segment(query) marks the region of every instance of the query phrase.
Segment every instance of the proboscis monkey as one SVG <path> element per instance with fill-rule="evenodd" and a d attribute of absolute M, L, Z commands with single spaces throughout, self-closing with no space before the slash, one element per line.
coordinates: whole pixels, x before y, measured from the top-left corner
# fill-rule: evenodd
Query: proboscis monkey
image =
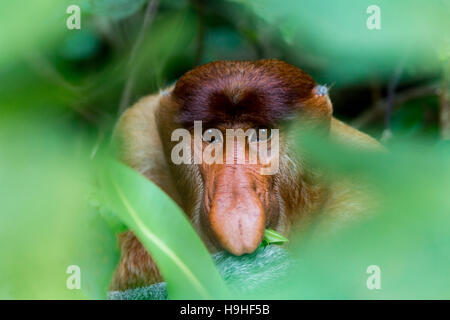
<path fill-rule="evenodd" d="M 260 60 L 256 61 L 217 61 L 198 67 L 182 76 L 173 87 L 160 93 L 143 98 L 123 114 L 116 128 L 115 137 L 119 144 L 121 161 L 138 171 L 161 188 L 183 209 L 207 247 L 211 252 L 224 249 L 236 255 L 250 253 L 257 249 L 263 237 L 265 228 L 270 227 L 285 235 L 296 226 L 303 231 L 317 217 L 325 215 L 331 229 L 360 214 L 365 206 L 357 190 L 344 182 L 326 184 L 300 159 L 292 151 L 288 134 L 284 129 L 287 123 L 312 123 L 320 127 L 327 136 L 357 147 L 381 150 L 381 145 L 374 139 L 332 117 L 332 106 L 325 87 L 317 85 L 311 77 L 299 68 L 278 60 Z M 272 152 L 269 157 L 276 157 L 280 168 L 276 173 L 268 175 L 261 174 L 262 163 L 205 163 L 175 164 L 171 159 L 172 150 L 177 141 L 171 141 L 172 131 L 183 127 L 193 134 L 194 121 L 201 121 L 203 129 L 215 128 L 225 133 L 227 129 L 261 129 L 265 134 L 248 136 L 248 143 L 258 144 L 271 139 L 270 130 L 279 129 L 279 153 Z M 121 258 L 110 289 L 117 290 L 137 287 L 161 281 L 159 272 L 146 250 L 132 232 L 128 231 L 120 235 Z M 227 153 L 225 139 L 212 139 L 207 137 L 193 143 L 192 148 L 204 149 L 212 143 L 221 145 Z"/>

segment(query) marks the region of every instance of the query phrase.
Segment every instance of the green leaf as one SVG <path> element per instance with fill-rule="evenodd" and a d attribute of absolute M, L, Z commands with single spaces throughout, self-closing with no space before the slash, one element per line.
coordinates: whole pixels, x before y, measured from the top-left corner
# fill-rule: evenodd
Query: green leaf
<path fill-rule="evenodd" d="M 140 9 L 144 5 L 146 1 L 144 0 L 89 0 L 89 6 L 87 6 L 90 10 L 93 13 L 100 16 L 105 16 L 114 19 L 122 19 L 130 16 Z"/>
<path fill-rule="evenodd" d="M 263 242 L 263 246 L 265 247 L 270 244 L 282 244 L 289 241 L 289 240 L 274 230 L 267 228 L 265 231 Z"/>
<path fill-rule="evenodd" d="M 136 235 L 147 249 L 158 266 L 167 285 L 169 299 L 210 299 L 224 298 L 228 296 L 228 291 L 207 250 L 182 211 L 167 195 L 154 184 L 130 168 L 116 161 L 107 161 L 101 180 L 106 199 L 117 214 L 123 221 Z"/>

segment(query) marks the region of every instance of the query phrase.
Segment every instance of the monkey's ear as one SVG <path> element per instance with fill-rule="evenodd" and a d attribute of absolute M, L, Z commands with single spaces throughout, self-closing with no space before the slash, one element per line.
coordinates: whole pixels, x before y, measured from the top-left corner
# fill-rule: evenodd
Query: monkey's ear
<path fill-rule="evenodd" d="M 318 133 L 322 132 L 328 134 L 331 123 L 333 110 L 331 102 L 328 95 L 328 90 L 326 86 L 317 85 L 312 88 L 311 93 L 307 99 L 301 101 L 300 108 L 300 116 L 299 120 L 301 120 L 298 124 L 299 128 L 316 131 Z"/>
<path fill-rule="evenodd" d="M 304 102 L 310 108 L 307 108 L 309 114 L 314 117 L 318 117 L 324 119 L 322 120 L 331 119 L 333 111 L 333 107 L 328 95 L 328 87 L 321 85 L 317 85 L 313 88 L 311 97 Z"/>

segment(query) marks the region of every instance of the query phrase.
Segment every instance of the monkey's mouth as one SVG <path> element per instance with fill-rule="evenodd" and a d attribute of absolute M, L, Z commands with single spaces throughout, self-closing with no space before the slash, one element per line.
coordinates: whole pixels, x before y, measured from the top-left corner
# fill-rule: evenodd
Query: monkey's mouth
<path fill-rule="evenodd" d="M 242 193 L 246 194 L 246 191 L 242 191 L 238 199 L 233 199 L 230 201 L 220 199 L 224 196 L 219 196 L 217 200 L 213 201 L 211 209 L 209 212 L 209 220 L 213 235 L 223 248 L 235 255 L 241 255 L 247 253 L 251 253 L 256 250 L 263 238 L 265 227 L 265 219 L 264 210 L 261 204 L 256 197 L 249 195 L 242 197 Z"/>
<path fill-rule="evenodd" d="M 217 250 L 224 249 L 237 256 L 254 252 L 258 248 L 262 241 L 266 227 L 272 227 L 278 215 L 275 211 L 279 211 L 279 206 L 275 194 L 273 197 L 276 203 L 270 211 L 266 209 L 254 188 L 245 188 L 241 186 L 238 192 L 230 192 L 219 187 L 212 196 L 204 195 L 205 198 L 202 206 L 202 224 L 209 241 Z"/>

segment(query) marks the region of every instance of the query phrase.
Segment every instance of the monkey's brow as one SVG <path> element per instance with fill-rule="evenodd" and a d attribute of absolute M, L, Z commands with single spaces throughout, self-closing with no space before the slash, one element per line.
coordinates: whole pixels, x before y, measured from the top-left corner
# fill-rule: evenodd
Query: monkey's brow
<path fill-rule="evenodd" d="M 292 119 L 288 118 L 281 121 L 273 122 L 269 123 L 265 122 L 264 123 L 250 122 L 245 123 L 233 122 L 226 122 L 214 121 L 202 122 L 202 130 L 213 129 L 225 130 L 228 129 L 254 129 L 256 130 L 264 128 L 271 129 L 279 129 L 286 125 L 284 124 Z M 194 129 L 194 123 L 184 124 L 184 128 L 190 131 Z"/>

